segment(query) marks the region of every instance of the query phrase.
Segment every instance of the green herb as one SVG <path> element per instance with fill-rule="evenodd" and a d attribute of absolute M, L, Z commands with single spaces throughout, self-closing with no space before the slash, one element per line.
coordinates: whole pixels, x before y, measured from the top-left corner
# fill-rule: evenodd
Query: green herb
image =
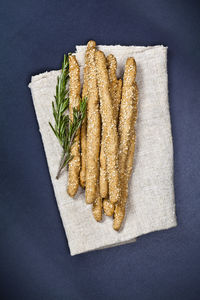
<path fill-rule="evenodd" d="M 62 170 L 68 163 L 73 157 L 70 152 L 71 152 L 71 146 L 72 146 L 78 130 L 80 128 L 83 121 L 85 117 L 86 111 L 86 98 L 80 99 L 80 109 L 73 108 L 73 122 L 66 113 L 66 112 L 69 107 L 69 91 L 66 86 L 68 82 L 69 78 L 69 61 L 68 56 L 64 55 L 64 60 L 62 66 L 61 75 L 57 79 L 56 93 L 55 100 L 52 105 L 53 114 L 55 122 L 54 128 L 50 122 L 49 123 L 63 150 L 59 168 L 56 177 L 57 180 L 60 175 Z"/>

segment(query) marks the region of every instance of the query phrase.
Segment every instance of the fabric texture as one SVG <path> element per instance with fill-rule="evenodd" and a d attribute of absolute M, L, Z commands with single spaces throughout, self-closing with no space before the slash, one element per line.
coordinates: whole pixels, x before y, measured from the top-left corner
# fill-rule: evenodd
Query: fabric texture
<path fill-rule="evenodd" d="M 46 155 L 50 174 L 58 206 L 68 241 L 71 255 L 132 242 L 138 236 L 154 231 L 166 229 L 176 226 L 173 178 L 173 149 L 168 100 L 167 65 L 167 48 L 162 46 L 145 47 L 131 46 L 120 46 L 97 46 L 107 55 L 113 53 L 117 59 L 118 65 L 117 76 L 122 77 L 126 59 L 131 56 L 135 58 L 137 65 L 137 74 L 136 78 L 139 92 L 139 109 L 136 130 L 136 145 L 133 172 L 129 184 L 129 195 L 124 223 L 120 232 L 115 232 L 112 228 L 112 218 L 103 216 L 102 222 L 98 223 L 94 220 L 90 206 L 85 203 L 84 191 L 80 188 L 74 199 L 70 198 L 67 193 L 67 174 L 65 170 L 59 180 L 55 179 L 60 159 L 62 150 L 48 123 L 50 120 L 53 124 L 53 119 L 51 103 L 54 99 L 57 77 L 61 71 L 53 71 L 33 76 L 29 85 L 31 92 Z M 83 73 L 85 46 L 77 46 L 76 56 L 81 70 L 81 81 Z"/>

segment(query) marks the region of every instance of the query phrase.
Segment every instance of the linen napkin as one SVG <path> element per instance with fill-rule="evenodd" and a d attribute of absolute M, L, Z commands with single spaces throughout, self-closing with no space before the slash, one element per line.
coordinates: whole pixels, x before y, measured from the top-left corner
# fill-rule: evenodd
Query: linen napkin
<path fill-rule="evenodd" d="M 62 150 L 48 123 L 50 120 L 54 125 L 51 103 L 54 99 L 57 77 L 61 71 L 53 71 L 33 76 L 29 85 L 32 95 L 34 105 L 52 182 L 58 207 L 67 237 L 71 255 L 131 242 L 138 236 L 154 231 L 166 229 L 176 226 L 176 222 L 173 181 L 173 149 L 168 100 L 167 61 L 167 47 L 161 46 L 146 47 L 130 46 L 118 46 L 97 46 L 107 55 L 111 53 L 117 58 L 118 66 L 117 75 L 122 77 L 126 59 L 131 56 L 135 58 L 137 65 L 137 75 L 136 79 L 139 91 L 139 110 L 136 128 L 136 144 L 133 173 L 129 185 L 129 197 L 127 202 L 126 215 L 122 229 L 118 233 L 112 229 L 112 218 L 103 216 L 103 222 L 97 223 L 94 219 L 91 211 L 92 207 L 85 203 L 84 191 L 80 188 L 74 199 L 70 198 L 66 192 L 67 184 L 67 174 L 65 170 L 59 180 L 55 178 L 60 160 Z M 84 57 L 86 46 L 76 46 L 76 55 L 81 71 L 81 81 L 83 76 Z"/>

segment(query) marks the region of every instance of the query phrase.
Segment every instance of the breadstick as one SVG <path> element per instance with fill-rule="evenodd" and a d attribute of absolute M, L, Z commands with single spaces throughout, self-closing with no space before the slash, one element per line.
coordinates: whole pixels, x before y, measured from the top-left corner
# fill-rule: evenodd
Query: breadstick
<path fill-rule="evenodd" d="M 114 55 L 110 54 L 107 58 L 108 73 L 110 85 L 110 91 L 113 103 L 114 114 L 114 118 L 117 123 L 118 120 L 118 115 L 121 97 L 122 80 L 120 79 L 118 80 L 116 76 L 117 65 L 117 61 Z"/>
<path fill-rule="evenodd" d="M 110 54 L 107 58 L 108 76 L 109 74 L 110 90 L 111 94 L 113 103 L 114 117 L 114 119 L 117 125 L 118 125 L 118 116 L 120 103 L 121 99 L 122 81 L 121 79 L 117 80 L 116 74 L 117 66 L 117 62 L 115 57 L 113 56 L 115 55 Z M 110 199 L 104 199 L 103 204 L 104 211 L 107 216 L 112 216 L 114 212 L 114 204 L 113 204 L 108 200 Z"/>
<path fill-rule="evenodd" d="M 103 130 L 106 134 L 105 139 L 104 149 L 106 156 L 106 162 L 107 170 L 109 185 L 109 194 L 111 203 L 116 203 L 120 198 L 120 186 L 118 166 L 118 137 L 116 123 L 114 120 L 114 112 L 112 104 L 112 100 L 109 89 L 109 81 L 108 72 L 106 66 L 106 59 L 104 53 L 100 51 L 96 51 L 95 56 L 98 84 L 100 99 L 101 113 Z"/>
<path fill-rule="evenodd" d="M 134 83 L 134 88 L 135 92 L 133 106 L 133 117 L 132 132 L 132 136 L 129 147 L 127 160 L 126 164 L 126 168 L 127 172 L 128 180 L 130 179 L 132 171 L 134 158 L 135 147 L 136 137 L 135 123 L 136 123 L 138 111 L 138 88 L 136 83 Z"/>
<path fill-rule="evenodd" d="M 130 145 L 129 147 L 127 160 L 126 164 L 126 168 L 128 180 L 130 179 L 131 174 L 133 166 L 134 155 L 135 147 L 135 141 L 136 135 L 135 137 L 135 132 L 134 132 L 132 140 L 130 141 Z M 112 216 L 114 212 L 115 206 L 106 199 L 103 203 L 103 208 L 105 205 L 104 211 L 106 208 L 106 215 L 111 216 Z"/>
<path fill-rule="evenodd" d="M 135 130 L 132 138 L 133 139 L 131 139 L 129 148 L 127 160 L 126 165 L 127 174 L 128 180 L 130 179 L 132 171 L 133 165 L 134 156 L 135 148 L 135 143 L 136 137 Z"/>
<path fill-rule="evenodd" d="M 122 89 L 122 80 L 120 79 L 119 78 L 116 92 L 116 96 L 115 100 L 116 98 L 114 109 L 115 107 L 115 117 L 117 125 L 118 127 L 119 112 L 121 99 Z"/>
<path fill-rule="evenodd" d="M 132 140 L 131 140 L 128 152 L 128 155 L 126 164 L 126 168 L 128 180 L 130 179 L 132 171 L 133 165 L 134 156 L 135 146 L 135 139 L 136 137 L 135 132 L 134 132 Z M 103 203 L 103 207 L 104 211 L 107 216 L 112 216 L 114 212 L 115 206 L 115 205 L 110 202 L 109 199 L 104 199 Z"/>
<path fill-rule="evenodd" d="M 69 105 L 69 112 L 70 120 L 74 121 L 73 120 L 73 108 L 79 108 L 80 102 L 80 70 L 75 56 L 71 55 L 69 57 L 69 75 L 70 79 L 69 84 L 69 96 L 70 100 Z M 67 191 L 70 196 L 72 197 L 76 194 L 79 184 L 80 161 L 80 130 L 79 130 L 74 140 L 74 142 L 71 148 L 71 154 L 73 158 L 69 161 L 68 183 Z"/>
<path fill-rule="evenodd" d="M 99 104 L 99 100 L 97 82 L 95 60 L 95 54 L 96 48 L 95 50 L 96 43 L 93 41 L 89 41 L 87 46 L 88 56 L 88 90 L 87 113 L 87 149 L 86 172 L 86 203 L 93 203 L 97 197 L 97 193 L 99 181 L 99 163 L 100 141 L 100 119 Z"/>
<path fill-rule="evenodd" d="M 103 202 L 103 208 L 105 215 L 111 217 L 113 215 L 115 207 L 114 203 L 111 203 L 109 199 L 108 197 L 108 199 L 104 199 Z"/>
<path fill-rule="evenodd" d="M 137 86 L 135 82 L 136 72 L 136 64 L 134 58 L 128 58 L 126 62 L 123 85 L 122 93 L 122 97 L 120 110 L 119 125 L 119 164 L 121 184 L 121 197 L 120 202 L 116 204 L 114 214 L 113 228 L 116 230 L 120 229 L 125 213 L 125 207 L 127 199 L 128 193 L 128 182 L 129 178 L 132 168 L 129 163 L 132 163 L 134 152 L 134 148 L 130 141 L 131 136 L 135 143 L 135 124 L 137 116 L 137 111 L 138 93 Z M 129 170 L 127 173 L 126 167 L 129 166 Z M 130 148 L 130 153 L 127 152 Z"/>
<path fill-rule="evenodd" d="M 81 161 L 80 180 L 80 185 L 84 188 L 85 188 L 86 178 L 86 159 L 87 153 L 86 155 L 87 149 L 87 117 L 86 117 L 83 122 L 81 128 Z M 84 80 L 82 94 L 82 98 L 87 97 L 88 97 L 88 50 L 86 50 L 85 59 L 84 76 Z"/>
<path fill-rule="evenodd" d="M 102 198 L 107 198 L 108 196 L 108 183 L 106 165 L 106 157 L 104 149 L 105 139 L 106 134 L 105 130 L 102 130 L 101 148 L 100 155 L 100 193 Z M 116 73 L 117 63 L 115 58 L 111 53 L 107 58 L 107 64 L 109 80 L 109 86 L 110 92 L 112 99 L 113 107 L 114 111 L 114 115 L 116 115 L 116 108 L 117 110 L 115 103 L 116 99 L 116 92 L 118 84 Z"/>
<path fill-rule="evenodd" d="M 106 162 L 106 157 L 104 149 L 105 139 L 105 132 L 103 129 L 102 131 L 101 147 L 100 154 L 100 182 L 99 180 L 100 188 L 100 194 L 102 198 L 104 198 L 108 197 L 108 181 L 107 177 Z"/>
<path fill-rule="evenodd" d="M 99 185 L 97 188 L 97 195 L 95 200 L 94 200 L 92 209 L 93 215 L 96 221 L 99 222 L 101 221 L 102 217 L 102 199 L 100 195 L 99 189 Z"/>

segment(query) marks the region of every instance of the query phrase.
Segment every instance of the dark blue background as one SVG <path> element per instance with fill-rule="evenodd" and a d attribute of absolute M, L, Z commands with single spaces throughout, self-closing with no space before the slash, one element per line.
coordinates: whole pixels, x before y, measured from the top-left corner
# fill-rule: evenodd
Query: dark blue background
<path fill-rule="evenodd" d="M 0 86 L 0 123 L 1 136 L 0 149 L 0 174 L 1 196 L 0 219 L 0 299 L 59 299 L 75 300 L 90 299 L 133 299 L 138 300 L 155 299 L 200 299 L 200 141 L 200 71 L 200 8 L 197 1 L 142 1 L 65 1 L 53 0 L 15 1 L 1 0 L 0 24 L 1 30 L 0 41 L 1 45 Z M 178 227 L 167 231 L 157 232 L 139 238 L 136 243 L 71 257 L 57 208 L 29 89 L 27 87 L 32 74 L 59 68 L 64 52 L 74 51 L 75 44 L 84 44 L 90 39 L 95 39 L 100 44 L 147 45 L 163 44 L 169 46 L 168 61 L 170 106 L 175 156 L 175 186 Z"/>

